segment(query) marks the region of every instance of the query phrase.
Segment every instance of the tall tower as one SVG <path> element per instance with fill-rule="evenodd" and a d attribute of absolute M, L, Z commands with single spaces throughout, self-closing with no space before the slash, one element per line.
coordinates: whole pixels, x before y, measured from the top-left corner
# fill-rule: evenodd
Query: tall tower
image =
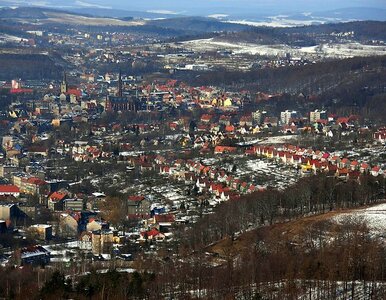
<path fill-rule="evenodd" d="M 123 97 L 123 93 L 122 78 L 121 70 L 119 71 L 118 86 L 118 92 L 117 96 L 119 97 Z"/>
<path fill-rule="evenodd" d="M 66 74 L 64 71 L 63 75 L 63 79 L 61 84 L 60 87 L 61 94 L 66 93 L 67 93 L 68 89 L 68 87 Z"/>

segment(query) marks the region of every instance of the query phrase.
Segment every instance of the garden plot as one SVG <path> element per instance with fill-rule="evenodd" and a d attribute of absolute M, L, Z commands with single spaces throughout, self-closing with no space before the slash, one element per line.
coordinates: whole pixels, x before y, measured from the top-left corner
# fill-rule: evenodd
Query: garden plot
<path fill-rule="evenodd" d="M 236 173 L 237 176 L 249 176 L 255 185 L 267 186 L 271 186 L 279 189 L 283 189 L 295 183 L 299 177 L 298 172 L 294 169 L 289 168 L 278 165 L 273 162 L 260 159 L 252 159 L 254 160 L 249 160 L 244 163 L 239 164 Z"/>

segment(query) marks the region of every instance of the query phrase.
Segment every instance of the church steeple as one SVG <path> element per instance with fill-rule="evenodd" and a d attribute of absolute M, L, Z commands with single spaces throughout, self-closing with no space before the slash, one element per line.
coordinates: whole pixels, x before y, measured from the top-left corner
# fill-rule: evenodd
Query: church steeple
<path fill-rule="evenodd" d="M 67 79 L 66 72 L 63 72 L 63 79 L 60 87 L 61 93 L 61 94 L 65 93 L 63 94 L 67 93 L 68 89 Z"/>
<path fill-rule="evenodd" d="M 123 97 L 123 90 L 122 81 L 122 77 L 121 70 L 119 71 L 118 86 L 118 97 Z"/>

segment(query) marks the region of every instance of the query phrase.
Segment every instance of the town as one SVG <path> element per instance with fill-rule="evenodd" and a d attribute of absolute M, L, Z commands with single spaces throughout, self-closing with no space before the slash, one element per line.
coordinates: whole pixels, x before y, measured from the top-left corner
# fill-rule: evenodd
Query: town
<path fill-rule="evenodd" d="M 129 33 L 88 31 L 84 24 L 65 29 L 37 22 L 29 25 L 29 38 L 16 39 L 8 33 L 0 38 L 0 59 L 14 61 L 15 70 L 25 68 L 26 72 L 10 71 L 11 77 L 0 82 L 1 111 L 0 116 L 1 147 L 0 162 L 0 266 L 20 271 L 29 268 L 38 274 L 59 270 L 75 284 L 93 272 L 101 274 L 114 270 L 122 274 L 154 270 L 144 264 L 153 261 L 182 260 L 180 251 L 189 236 L 225 207 L 236 207 L 252 197 L 270 197 L 271 193 L 291 194 L 302 182 L 323 180 L 335 186 L 326 205 L 296 204 L 290 208 L 281 202 L 274 207 L 262 207 L 255 217 L 228 234 L 210 231 L 199 242 L 204 243 L 210 235 L 220 237 L 205 246 L 205 265 L 228 265 L 224 251 L 207 248 L 230 236 L 232 240 L 273 224 L 345 208 L 353 209 L 384 202 L 386 177 L 386 126 L 383 82 L 368 83 L 373 73 L 384 79 L 384 41 L 373 41 L 351 50 L 346 73 L 346 56 L 317 52 L 304 53 L 294 46 L 290 49 L 282 49 L 273 55 L 252 53 L 220 41 L 235 36 L 236 32 L 216 34 L 205 39 L 177 40 L 158 34 L 136 32 L 130 27 Z M 355 35 L 353 31 L 316 35 L 316 41 L 352 45 Z M 349 77 L 364 80 L 353 99 L 348 91 L 329 94 L 338 79 L 341 85 L 350 84 Z M 330 63 L 337 68 L 328 69 L 332 78 L 318 77 L 313 82 L 307 72 Z M 339 188 L 347 186 L 359 191 L 360 199 L 354 193 L 349 200 L 335 203 L 340 196 Z M 143 20 L 115 20 L 112 26 L 143 26 Z M 304 67 L 306 75 L 293 84 L 286 72 L 299 72 Z M 235 81 L 216 84 L 223 72 Z M 259 73 L 263 79 L 257 85 L 246 78 Z M 42 71 L 28 60 L 29 55 L 41 63 Z M 190 294 L 193 299 L 203 294 Z M 43 53 L 48 46 L 50 54 Z"/>

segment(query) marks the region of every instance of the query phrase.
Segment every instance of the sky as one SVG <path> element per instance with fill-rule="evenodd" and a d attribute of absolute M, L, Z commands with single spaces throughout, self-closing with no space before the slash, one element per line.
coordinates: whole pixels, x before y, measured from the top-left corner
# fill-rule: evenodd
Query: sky
<path fill-rule="evenodd" d="M 386 0 L 140 0 L 128 0 L 130 1 L 114 0 L 105 1 L 103 0 L 82 0 L 85 2 L 101 5 L 108 5 L 114 8 L 121 8 L 131 10 L 166 10 L 178 12 L 183 11 L 202 11 L 205 9 L 215 12 L 221 13 L 222 9 L 224 12 L 237 11 L 248 11 L 252 9 L 261 10 L 271 10 L 276 12 L 312 10 L 313 11 L 322 11 L 348 7 L 367 7 L 386 8 Z"/>
<path fill-rule="evenodd" d="M 369 7 L 386 9 L 386 0 L 65 0 L 0 0 L 0 5 L 8 4 L 11 5 L 23 6 L 27 5 L 56 7 L 60 8 L 73 7 L 94 8 L 117 9 L 122 9 L 132 11 L 154 11 L 160 13 L 191 15 L 227 14 L 231 15 L 246 16 L 272 15 L 309 12 L 326 11 L 350 7 Z"/>

